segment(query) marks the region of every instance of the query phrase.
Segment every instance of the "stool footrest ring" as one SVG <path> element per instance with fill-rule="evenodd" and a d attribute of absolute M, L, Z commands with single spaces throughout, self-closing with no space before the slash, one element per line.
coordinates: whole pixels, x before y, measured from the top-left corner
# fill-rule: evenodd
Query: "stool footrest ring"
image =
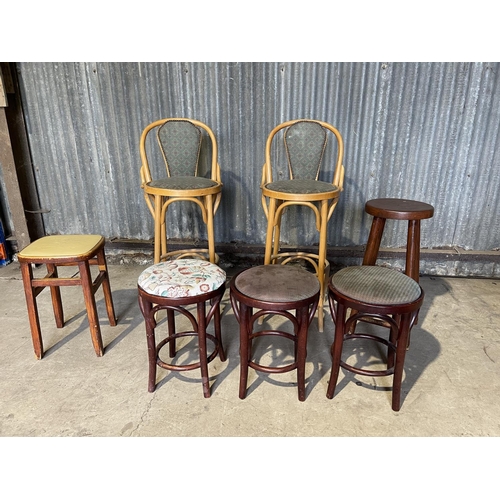
<path fill-rule="evenodd" d="M 341 360 L 340 362 L 340 366 L 349 371 L 360 375 L 371 376 L 376 376 L 374 377 L 393 375 L 394 373 L 394 367 L 389 368 L 385 370 L 368 370 L 354 367 Z M 361 339 L 369 340 L 381 343 L 386 346 L 394 352 L 396 352 L 396 346 L 391 342 L 381 337 L 374 335 L 361 333 L 345 334 L 344 336 L 344 340 Z"/>
<path fill-rule="evenodd" d="M 162 360 L 159 355 L 160 350 L 169 342 L 181 337 L 189 337 L 187 336 L 197 337 L 199 333 L 195 332 L 181 332 L 170 336 L 166 338 L 159 342 L 156 348 L 157 356 L 157 365 L 165 369 L 173 371 L 186 371 L 195 369 L 200 368 L 201 364 L 200 361 L 192 364 L 186 365 L 175 365 L 167 363 Z M 219 343 L 215 336 L 207 333 L 206 338 L 214 343 L 215 347 L 214 351 L 207 357 L 207 363 L 211 362 L 216 356 L 219 351 Z"/>

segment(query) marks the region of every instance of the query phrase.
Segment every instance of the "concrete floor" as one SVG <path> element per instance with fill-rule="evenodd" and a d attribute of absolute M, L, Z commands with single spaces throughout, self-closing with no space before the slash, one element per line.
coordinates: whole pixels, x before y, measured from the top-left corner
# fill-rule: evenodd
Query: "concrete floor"
<path fill-rule="evenodd" d="M 311 325 L 309 336 L 305 402 L 298 402 L 295 373 L 267 376 L 250 371 L 248 395 L 244 401 L 238 398 L 239 368 L 239 330 L 226 293 L 222 329 L 228 360 L 222 364 L 218 358 L 209 365 L 212 387 L 212 398 L 204 399 L 198 372 L 173 373 L 158 369 L 158 385 L 154 394 L 147 391 L 148 366 L 144 323 L 138 307 L 136 283 L 140 273 L 147 265 L 110 265 L 110 278 L 118 326 L 109 327 L 100 289 L 97 296 L 105 353 L 102 358 L 96 357 L 91 342 L 81 289 L 73 286 L 62 289 L 66 323 L 63 329 L 55 328 L 49 292 L 45 290 L 38 299 L 45 354 L 43 360 L 36 360 L 33 353 L 23 287 L 18 263 L 14 262 L 0 269 L 0 353 L 0 436 L 171 436 L 220 437 L 283 436 L 328 437 L 341 436 L 500 436 L 500 284 L 499 280 L 434 277 L 422 277 L 421 284 L 426 294 L 418 325 L 413 329 L 411 346 L 406 359 L 402 409 L 398 413 L 391 411 L 391 378 L 371 378 L 341 374 L 336 395 L 331 401 L 325 396 L 331 363 L 329 349 L 333 336 L 333 325 L 327 310 L 324 333 L 318 333 L 316 318 Z M 263 342 L 261 356 L 281 363 L 286 357 L 286 347 L 267 345 Z M 352 354 L 373 368 L 376 351 L 360 349 Z M 192 356 L 181 354 L 179 360 L 187 362 Z M 235 269 L 228 264 L 226 270 L 231 277 Z"/>

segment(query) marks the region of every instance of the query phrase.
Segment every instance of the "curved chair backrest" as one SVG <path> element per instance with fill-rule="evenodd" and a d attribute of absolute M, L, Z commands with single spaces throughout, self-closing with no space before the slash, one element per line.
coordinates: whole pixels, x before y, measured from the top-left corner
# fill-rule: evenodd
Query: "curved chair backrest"
<path fill-rule="evenodd" d="M 327 142 L 327 134 L 325 129 L 316 122 L 301 121 L 294 124 L 287 128 L 284 135 L 284 141 L 290 174 L 290 178 L 301 179 L 313 179 L 317 180 Z"/>
<path fill-rule="evenodd" d="M 266 145 L 266 162 L 264 166 L 264 174 L 265 182 L 272 182 L 272 172 L 271 151 L 273 140 L 278 132 L 285 129 L 283 137 L 290 176 L 291 179 L 318 179 L 327 145 L 328 130 L 335 135 L 337 142 L 337 157 L 331 183 L 342 189 L 344 173 L 343 160 L 344 149 L 342 136 L 336 128 L 325 122 L 309 119 L 299 119 L 282 123 L 273 129 L 268 137 Z"/>
<path fill-rule="evenodd" d="M 197 174 L 199 157 L 200 153 L 202 136 L 200 129 L 189 121 L 184 121 L 172 120 L 166 122 L 157 129 L 157 139 L 166 165 L 168 176 L 175 176 L 181 175 L 185 176 L 196 176 Z"/>
<path fill-rule="evenodd" d="M 220 168 L 217 161 L 218 150 L 215 136 L 210 128 L 205 124 L 197 120 L 184 118 L 165 118 L 151 123 L 143 130 L 140 140 L 140 154 L 142 162 L 141 171 L 142 183 L 152 182 L 152 178 L 146 151 L 146 143 L 148 135 L 152 130 L 156 129 L 156 137 L 166 168 L 168 177 L 181 176 L 197 176 L 204 130 L 211 143 L 211 168 L 210 179 L 220 182 Z"/>

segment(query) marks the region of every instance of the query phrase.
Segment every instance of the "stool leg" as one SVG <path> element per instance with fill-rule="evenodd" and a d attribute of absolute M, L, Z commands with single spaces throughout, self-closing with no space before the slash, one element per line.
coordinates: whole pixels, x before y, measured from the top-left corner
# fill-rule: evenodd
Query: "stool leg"
<path fill-rule="evenodd" d="M 210 398 L 210 391 L 208 371 L 207 355 L 206 332 L 206 311 L 204 302 L 197 303 L 198 319 L 198 332 L 199 354 L 201 375 L 202 377 L 203 393 L 205 398 Z"/>
<path fill-rule="evenodd" d="M 343 343 L 345 330 L 346 312 L 346 307 L 337 301 L 335 332 L 334 341 L 331 348 L 332 354 L 332 368 L 327 390 L 327 398 L 332 399 L 334 395 L 334 393 L 337 382 L 340 369 L 340 365 Z"/>
<path fill-rule="evenodd" d="M 176 332 L 175 321 L 175 314 L 173 310 L 169 309 L 167 309 L 167 316 L 168 334 L 169 336 L 173 336 Z M 176 354 L 176 342 L 174 337 L 169 343 L 169 354 L 172 359 Z"/>
<path fill-rule="evenodd" d="M 299 401 L 305 401 L 305 368 L 307 352 L 308 319 L 308 307 L 304 307 L 297 311 L 297 317 L 299 321 L 299 327 L 297 335 L 297 353 L 296 357 L 297 367 L 298 395 Z"/>
<path fill-rule="evenodd" d="M 217 299 L 212 299 L 211 303 L 216 305 L 214 313 L 214 320 L 213 318 L 214 324 L 215 336 L 218 342 L 218 353 L 221 361 L 225 362 L 227 358 L 223 346 L 221 332 L 221 319 L 220 302 L 222 297 L 218 297 Z"/>
<path fill-rule="evenodd" d="M 36 358 L 41 359 L 43 355 L 43 344 L 42 339 L 35 293 L 31 284 L 33 277 L 32 269 L 30 263 L 20 262 L 20 266 L 22 275 L 26 300 L 31 333 Z"/>
<path fill-rule="evenodd" d="M 156 376 L 157 356 L 157 352 L 155 338 L 155 331 L 156 323 L 154 315 L 152 312 L 152 304 L 140 295 L 139 294 L 138 299 L 140 308 L 145 321 L 146 336 L 148 349 L 148 362 L 149 366 L 148 389 L 149 392 L 154 392 L 156 387 Z"/>
<path fill-rule="evenodd" d="M 240 307 L 240 361 L 240 374 L 239 397 L 241 399 L 245 399 L 246 393 L 248 374 L 248 364 L 250 355 L 249 342 L 249 336 L 251 327 L 250 323 L 251 309 L 241 302 Z"/>
<path fill-rule="evenodd" d="M 408 223 L 407 248 L 406 257 L 406 267 L 405 274 L 410 277 L 418 283 L 419 281 L 420 248 L 420 220 L 409 220 Z"/>
<path fill-rule="evenodd" d="M 378 254 L 380 247 L 382 237 L 386 219 L 377 217 L 373 217 L 372 223 L 368 240 L 364 255 L 363 261 L 362 265 L 374 265 L 377 259 Z"/>
<path fill-rule="evenodd" d="M 103 247 L 97 254 L 97 261 L 99 268 L 100 272 L 103 273 L 102 287 L 104 296 L 107 313 L 110 325 L 112 326 L 116 326 L 117 322 L 113 304 L 110 284 L 109 279 L 109 274 L 108 270 L 105 255 Z"/>
<path fill-rule="evenodd" d="M 54 313 L 55 320 L 57 328 L 63 328 L 64 324 L 64 319 L 60 288 L 59 286 L 50 286 L 51 295 Z M 50 276 L 57 278 L 58 274 L 57 267 L 53 264 L 46 264 L 47 271 Z"/>
<path fill-rule="evenodd" d="M 375 265 L 377 259 L 386 220 L 386 218 L 374 217 L 372 221 L 370 232 L 364 254 L 362 265 Z M 356 326 L 356 322 L 353 322 L 348 330 L 350 334 L 354 333 Z M 350 316 L 355 315 L 358 311 L 352 310 Z"/>
<path fill-rule="evenodd" d="M 411 314 L 402 314 L 399 330 L 399 337 L 397 341 L 396 359 L 393 380 L 393 384 L 392 407 L 393 411 L 399 411 L 401 404 L 400 400 L 401 398 L 401 388 L 405 357 L 407 348 L 408 338 L 411 318 Z"/>
<path fill-rule="evenodd" d="M 81 281 L 86 305 L 87 313 L 91 335 L 93 345 L 97 356 L 101 357 L 104 352 L 98 317 L 97 312 L 90 268 L 88 261 L 83 261 L 78 263 Z"/>

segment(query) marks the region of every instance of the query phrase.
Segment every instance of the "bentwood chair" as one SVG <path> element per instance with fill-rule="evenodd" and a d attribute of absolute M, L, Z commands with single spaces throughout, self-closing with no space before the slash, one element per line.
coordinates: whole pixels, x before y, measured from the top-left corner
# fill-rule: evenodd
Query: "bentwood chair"
<path fill-rule="evenodd" d="M 199 121 L 185 118 L 166 118 L 151 123 L 143 131 L 140 140 L 140 152 L 142 163 L 140 174 L 146 202 L 154 220 L 154 263 L 166 260 L 193 256 L 216 263 L 219 259 L 215 251 L 214 234 L 214 216 L 220 202 L 222 186 L 220 175 L 220 167 L 217 160 L 217 142 L 212 130 L 205 124 Z M 200 207 L 207 234 L 207 248 L 195 248 L 172 251 L 168 251 L 166 222 L 168 209 L 173 202 L 192 202 Z M 147 139 L 155 134 L 160 152 L 166 167 L 166 175 L 153 179 L 151 160 L 154 153 Z M 207 165 L 208 173 L 206 178 L 200 170 L 201 157 L 206 158 L 203 154 L 205 145 L 209 146 Z"/>
<path fill-rule="evenodd" d="M 323 331 L 323 308 L 329 275 L 329 264 L 326 258 L 327 250 L 327 225 L 338 202 L 343 186 L 344 175 L 343 156 L 344 149 L 342 136 L 336 128 L 329 124 L 318 120 L 300 119 L 285 122 L 274 128 L 268 136 L 265 152 L 265 162 L 262 173 L 262 203 L 268 222 L 266 239 L 264 264 L 285 264 L 299 260 L 305 261 L 312 265 L 320 282 L 320 298 L 318 308 L 318 321 L 319 331 Z M 284 211 L 295 204 L 310 207 L 315 216 L 316 228 L 319 233 L 319 245 L 317 254 L 303 251 L 286 252 L 280 251 L 281 224 Z M 325 152 L 329 135 L 336 143 L 336 149 L 332 148 L 336 156 L 334 163 L 323 167 Z M 281 149 L 278 148 L 281 142 L 278 138 L 283 140 Z M 279 162 L 280 156 L 284 160 Z"/>

